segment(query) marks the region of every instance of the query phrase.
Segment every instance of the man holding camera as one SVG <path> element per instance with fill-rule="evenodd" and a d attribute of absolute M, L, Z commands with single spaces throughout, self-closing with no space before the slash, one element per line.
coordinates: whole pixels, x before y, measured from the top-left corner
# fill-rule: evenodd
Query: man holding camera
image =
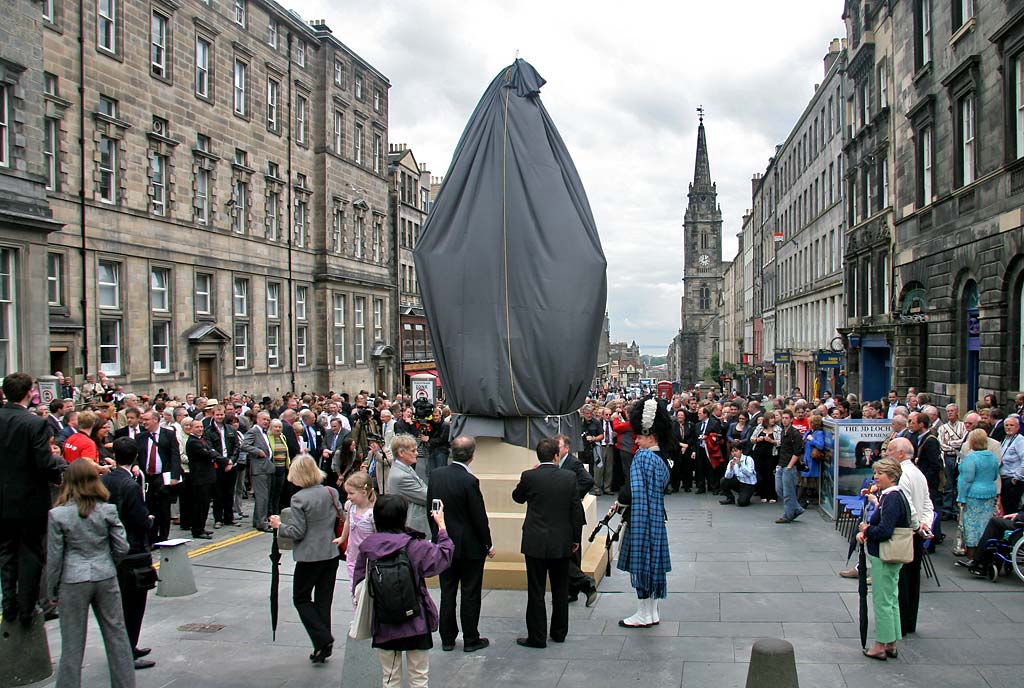
<path fill-rule="evenodd" d="M 474 438 L 463 435 L 451 441 L 452 464 L 438 468 L 431 473 L 427 494 L 433 512 L 439 502 L 443 505 L 449 535 L 455 546 L 451 566 L 440 574 L 441 593 L 439 631 L 444 652 L 453 650 L 459 629 L 456 619 L 456 597 L 461 586 L 461 600 L 460 615 L 465 653 L 487 648 L 490 640 L 480 636 L 478 628 L 485 558 L 493 558 L 495 552 L 492 544 L 487 515 L 478 479 L 473 475 L 470 465 L 473 460 L 476 446 Z M 437 525 L 431 521 L 430 527 L 435 540 L 437 535 Z"/>

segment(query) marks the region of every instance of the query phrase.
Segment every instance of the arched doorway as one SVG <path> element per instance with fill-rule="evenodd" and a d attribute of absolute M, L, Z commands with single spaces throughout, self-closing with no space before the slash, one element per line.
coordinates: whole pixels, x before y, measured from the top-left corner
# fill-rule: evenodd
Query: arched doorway
<path fill-rule="evenodd" d="M 963 318 L 966 341 L 966 373 L 967 407 L 973 409 L 978 399 L 978 394 L 980 379 L 980 337 L 981 331 L 980 316 L 980 299 L 977 283 L 973 280 L 969 280 L 965 285 L 963 301 Z"/>

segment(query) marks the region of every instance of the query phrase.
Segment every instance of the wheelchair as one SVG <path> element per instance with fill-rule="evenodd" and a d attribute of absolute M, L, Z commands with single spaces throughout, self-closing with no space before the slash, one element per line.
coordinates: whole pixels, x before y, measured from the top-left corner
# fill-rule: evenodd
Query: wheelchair
<path fill-rule="evenodd" d="M 1024 583 L 1024 528 L 1019 528 L 1005 531 L 1002 539 L 990 539 L 979 545 L 980 549 L 988 554 L 989 562 L 975 567 L 971 567 L 972 572 L 994 582 L 998 579 L 1000 570 L 1004 566 L 1011 568 L 1019 579 Z"/>

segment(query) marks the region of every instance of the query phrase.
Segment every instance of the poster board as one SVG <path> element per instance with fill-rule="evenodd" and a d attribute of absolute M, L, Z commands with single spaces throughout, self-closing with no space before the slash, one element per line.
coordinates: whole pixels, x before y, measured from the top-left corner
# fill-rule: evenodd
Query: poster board
<path fill-rule="evenodd" d="M 841 420 L 825 418 L 823 424 L 826 447 L 826 456 L 822 463 L 820 485 L 821 507 L 834 520 L 836 516 L 836 497 L 841 496 L 853 496 L 858 494 L 864 479 L 872 474 L 872 464 L 882 457 L 882 445 L 892 432 L 890 419 L 853 419 Z"/>

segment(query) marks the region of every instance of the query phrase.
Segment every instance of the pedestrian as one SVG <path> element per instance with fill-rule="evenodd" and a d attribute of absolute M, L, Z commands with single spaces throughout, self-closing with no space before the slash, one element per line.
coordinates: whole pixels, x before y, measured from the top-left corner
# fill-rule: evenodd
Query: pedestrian
<path fill-rule="evenodd" d="M 582 529 L 586 522 L 585 512 L 582 501 L 594 484 L 594 480 L 583 463 L 570 453 L 571 440 L 565 434 L 559 434 L 554 438 L 558 443 L 558 456 L 556 462 L 560 468 L 573 472 L 576 478 L 577 493 L 576 520 Z M 585 594 L 587 607 L 593 607 L 599 597 L 595 580 L 582 571 L 581 546 L 571 556 L 569 566 L 569 603 L 576 602 L 580 593 Z M 575 535 L 575 542 L 582 543 L 582 532 Z"/>
<path fill-rule="evenodd" d="M 47 578 L 50 600 L 58 600 L 61 634 L 61 652 L 56 681 L 57 688 L 73 688 L 81 685 L 81 672 L 88 628 L 88 610 L 92 608 L 103 637 L 112 688 L 135 687 L 134 670 L 131 647 L 124 620 L 114 557 L 121 557 L 129 551 L 129 544 L 114 505 L 107 503 L 109 493 L 100 480 L 97 466 L 92 461 L 76 461 L 69 466 L 64 475 L 64 484 L 56 506 L 50 511 L 47 552 Z"/>
<path fill-rule="evenodd" d="M 669 471 L 659 454 L 661 444 L 674 441 L 667 412 L 655 398 L 650 398 L 636 405 L 629 418 L 639 450 L 634 456 L 629 474 L 628 497 L 620 492 L 619 501 L 629 504 L 628 522 L 619 552 L 618 569 L 630 572 L 630 579 L 638 600 L 638 609 L 632 616 L 619 620 L 619 626 L 630 628 L 646 628 L 660 623 L 658 601 L 667 597 L 667 574 L 671 569 L 671 564 L 665 522 L 664 491 L 669 479 Z"/>
<path fill-rule="evenodd" d="M 51 502 L 50 485 L 59 481 L 63 459 L 52 452 L 50 444 L 51 432 L 46 420 L 29 412 L 33 381 L 28 374 L 15 372 L 4 376 L 2 390 L 6 403 L 0 410 L 0 570 L 2 585 L 2 612 L 5 620 L 19 619 L 24 627 L 30 626 L 35 615 L 44 563 L 44 546 L 47 528 L 47 515 Z"/>
<path fill-rule="evenodd" d="M 961 525 L 967 557 L 972 560 L 976 558 L 981 535 L 994 511 L 997 494 L 997 482 L 999 478 L 999 462 L 995 455 L 988 450 L 987 433 L 980 428 L 971 431 L 966 438 L 972 450 L 965 458 L 960 467 L 957 491 L 957 501 L 963 508 Z M 1012 415 L 1005 423 L 1009 432 L 1015 421 Z"/>
<path fill-rule="evenodd" d="M 296 454 L 292 454 L 292 447 L 285 430 L 286 423 L 281 419 L 274 418 L 269 425 L 268 441 L 274 466 L 274 473 L 270 476 L 269 499 L 269 513 L 272 515 L 280 513 L 286 492 L 287 472 L 292 459 Z"/>
<path fill-rule="evenodd" d="M 155 585 L 156 575 L 152 574 L 153 585 L 149 585 L 149 579 L 140 580 L 135 571 L 152 569 L 152 558 L 148 541 L 148 532 L 153 519 L 146 508 L 141 482 L 141 475 L 136 465 L 138 447 L 135 441 L 123 436 L 113 441 L 113 452 L 116 468 L 101 478 L 110 495 L 108 501 L 116 507 L 118 516 L 125 530 L 129 548 L 127 555 L 117 561 L 117 577 L 124 619 L 133 656 L 135 670 L 153 667 L 155 662 L 144 658 L 151 652 L 151 648 L 139 648 L 138 644 L 149 591 Z"/>
<path fill-rule="evenodd" d="M 899 477 L 899 487 L 911 504 L 912 526 L 915 530 L 913 541 L 914 554 L 913 561 L 904 565 L 899 571 L 899 600 L 902 634 L 912 633 L 916 631 L 920 597 L 920 575 L 924 549 L 924 541 L 932 538 L 931 528 L 934 512 L 926 478 L 913 461 L 914 447 L 910 440 L 904 437 L 898 437 L 890 441 L 884 455 L 900 462 L 902 473 Z"/>
<path fill-rule="evenodd" d="M 721 490 L 725 498 L 718 502 L 723 505 L 735 504 L 741 507 L 749 506 L 757 481 L 757 477 L 753 458 L 745 454 L 742 447 L 738 445 L 733 445 L 730 450 L 730 460 L 727 466 L 725 475 L 721 483 Z"/>
<path fill-rule="evenodd" d="M 593 491 L 594 495 L 612 495 L 612 483 L 615 452 L 615 443 L 614 432 L 611 419 L 612 413 L 610 408 L 605 407 L 598 410 L 600 415 L 601 431 L 598 435 L 594 436 L 594 445 L 593 449 L 595 486 Z"/>
<path fill-rule="evenodd" d="M 528 591 L 526 618 L 528 635 L 515 640 L 521 647 L 546 648 L 548 634 L 545 598 L 546 579 L 550 582 L 552 605 L 550 636 L 554 642 L 564 642 L 569 628 L 568 603 L 568 574 L 570 557 L 580 546 L 578 540 L 582 525 L 578 522 L 576 505 L 578 501 L 575 475 L 570 471 L 559 468 L 556 463 L 558 444 L 554 439 L 542 439 L 537 446 L 538 466 L 524 472 L 511 496 L 516 503 L 528 505 L 522 529 L 521 551 L 525 557 Z"/>
<path fill-rule="evenodd" d="M 778 462 L 775 472 L 776 491 L 783 500 L 783 514 L 775 523 L 783 524 L 790 523 L 803 513 L 804 509 L 800 506 L 797 500 L 797 491 L 798 473 L 797 466 L 804 451 L 801 433 L 793 423 L 793 412 L 787 409 L 782 412 L 782 435 L 779 443 Z"/>
<path fill-rule="evenodd" d="M 235 526 L 233 508 L 235 484 L 238 474 L 236 468 L 240 446 L 237 433 L 234 427 L 225 423 L 226 414 L 223 405 L 218 405 L 213 408 L 212 420 L 207 425 L 204 435 L 207 444 L 218 453 L 219 457 L 215 464 L 216 481 L 213 493 L 213 501 L 214 529 L 224 526 Z"/>
<path fill-rule="evenodd" d="M 382 623 L 379 614 L 375 612 L 372 630 L 372 646 L 377 649 L 382 668 L 384 688 L 400 688 L 402 681 L 402 664 L 404 656 L 409 688 L 428 688 L 429 651 L 433 646 L 431 633 L 438 629 L 438 611 L 427 589 L 426 578 L 438 575 L 450 565 L 454 550 L 454 544 L 448 535 L 443 507 L 431 513 L 438 530 L 436 544 L 407 529 L 408 502 L 399 495 L 387 494 L 380 497 L 374 506 L 373 517 L 377 532 L 367 536 L 360 546 L 354 570 L 353 587 L 366 578 L 367 564 L 373 565 L 383 559 L 389 559 L 404 550 L 411 566 L 419 606 L 415 615 L 402 623 Z M 375 608 L 379 601 L 374 599 Z"/>
<path fill-rule="evenodd" d="M 760 416 L 759 421 L 754 427 L 748 442 L 748 452 L 753 458 L 757 475 L 757 483 L 755 491 L 763 502 L 776 503 L 778 496 L 775 490 L 774 470 L 778 463 L 777 456 L 778 444 L 781 440 L 782 428 L 774 422 L 774 413 L 765 413 Z"/>
<path fill-rule="evenodd" d="M 293 581 L 293 602 L 302 623 L 313 644 L 313 652 L 309 657 L 313 663 L 323 663 L 332 654 L 334 638 L 331 632 L 331 609 L 340 554 L 335 539 L 335 527 L 343 512 L 336 488 L 321 485 L 326 476 L 311 456 L 303 453 L 293 460 L 288 471 L 288 481 L 300 489 L 290 498 L 291 518 L 289 523 L 283 523 L 278 515 L 269 516 L 270 527 L 278 529 L 279 534 L 294 541 L 293 556 L 296 563 Z"/>
<path fill-rule="evenodd" d="M 427 484 L 416 470 L 418 444 L 414 436 L 402 434 L 395 437 L 391 446 L 394 462 L 388 475 L 386 486 L 386 493 L 402 496 L 409 502 L 408 511 L 408 527 L 420 533 L 429 532 L 427 503 Z"/>
<path fill-rule="evenodd" d="M 880 494 L 867 493 L 868 501 L 877 506 L 868 523 L 862 523 L 856 540 L 867 547 L 872 575 L 872 600 L 875 619 L 875 643 L 871 649 L 862 651 L 865 656 L 881 661 L 898 656 L 896 644 L 902 637 L 900 607 L 897 592 L 899 573 L 904 564 L 884 562 L 880 557 L 880 544 L 892 538 L 895 528 L 909 527 L 911 522 L 910 504 L 898 484 L 903 471 L 899 462 L 895 458 L 888 457 L 875 462 L 872 467 L 876 486 Z"/>
<path fill-rule="evenodd" d="M 428 504 L 438 500 L 443 504 L 448 533 L 455 547 L 450 566 L 440 574 L 441 593 L 439 630 L 443 651 L 453 651 L 459 630 L 456 611 L 456 599 L 461 587 L 461 598 L 458 615 L 461 620 L 464 652 L 472 652 L 489 646 L 489 639 L 481 636 L 478 629 L 480 613 L 485 559 L 494 557 L 495 552 L 492 542 L 486 508 L 477 477 L 473 475 L 471 467 L 474 458 L 476 445 L 474 437 L 460 435 L 450 442 L 451 464 L 434 469 L 430 474 L 427 496 Z M 438 541 L 437 523 L 431 526 L 434 541 Z"/>
<path fill-rule="evenodd" d="M 245 434 L 241 443 L 241 450 L 246 452 L 251 469 L 254 499 L 252 524 L 255 529 L 269 531 L 270 499 L 270 485 L 275 469 L 273 454 L 267 432 L 272 422 L 268 411 L 261 411 L 256 414 L 256 422 Z"/>
<path fill-rule="evenodd" d="M 216 480 L 214 465 L 219 456 L 205 441 L 203 423 L 199 418 L 189 422 L 190 435 L 186 443 L 186 453 L 190 469 L 189 477 L 190 501 L 192 511 L 188 519 L 193 539 L 212 539 L 212 532 L 206 530 L 206 524 L 209 514 L 212 493 Z"/>
<path fill-rule="evenodd" d="M 377 495 L 374 489 L 372 479 L 366 472 L 357 471 L 342 482 L 347 499 L 344 509 L 346 515 L 343 533 L 338 541 L 339 545 L 347 541 L 346 562 L 350 582 L 354 580 L 354 567 L 360 544 L 369 534 L 375 532 L 373 517 L 373 507 L 376 502 Z M 354 582 L 351 586 L 354 595 Z"/>
<path fill-rule="evenodd" d="M 142 412 L 141 421 L 143 432 L 136 436 L 135 441 L 139 450 L 138 465 L 144 476 L 146 488 L 146 507 L 154 518 L 150 531 L 150 545 L 168 539 L 171 520 L 170 488 L 179 483 L 181 475 L 180 454 L 176 433 L 170 429 L 160 427 L 160 417 L 154 410 Z"/>

